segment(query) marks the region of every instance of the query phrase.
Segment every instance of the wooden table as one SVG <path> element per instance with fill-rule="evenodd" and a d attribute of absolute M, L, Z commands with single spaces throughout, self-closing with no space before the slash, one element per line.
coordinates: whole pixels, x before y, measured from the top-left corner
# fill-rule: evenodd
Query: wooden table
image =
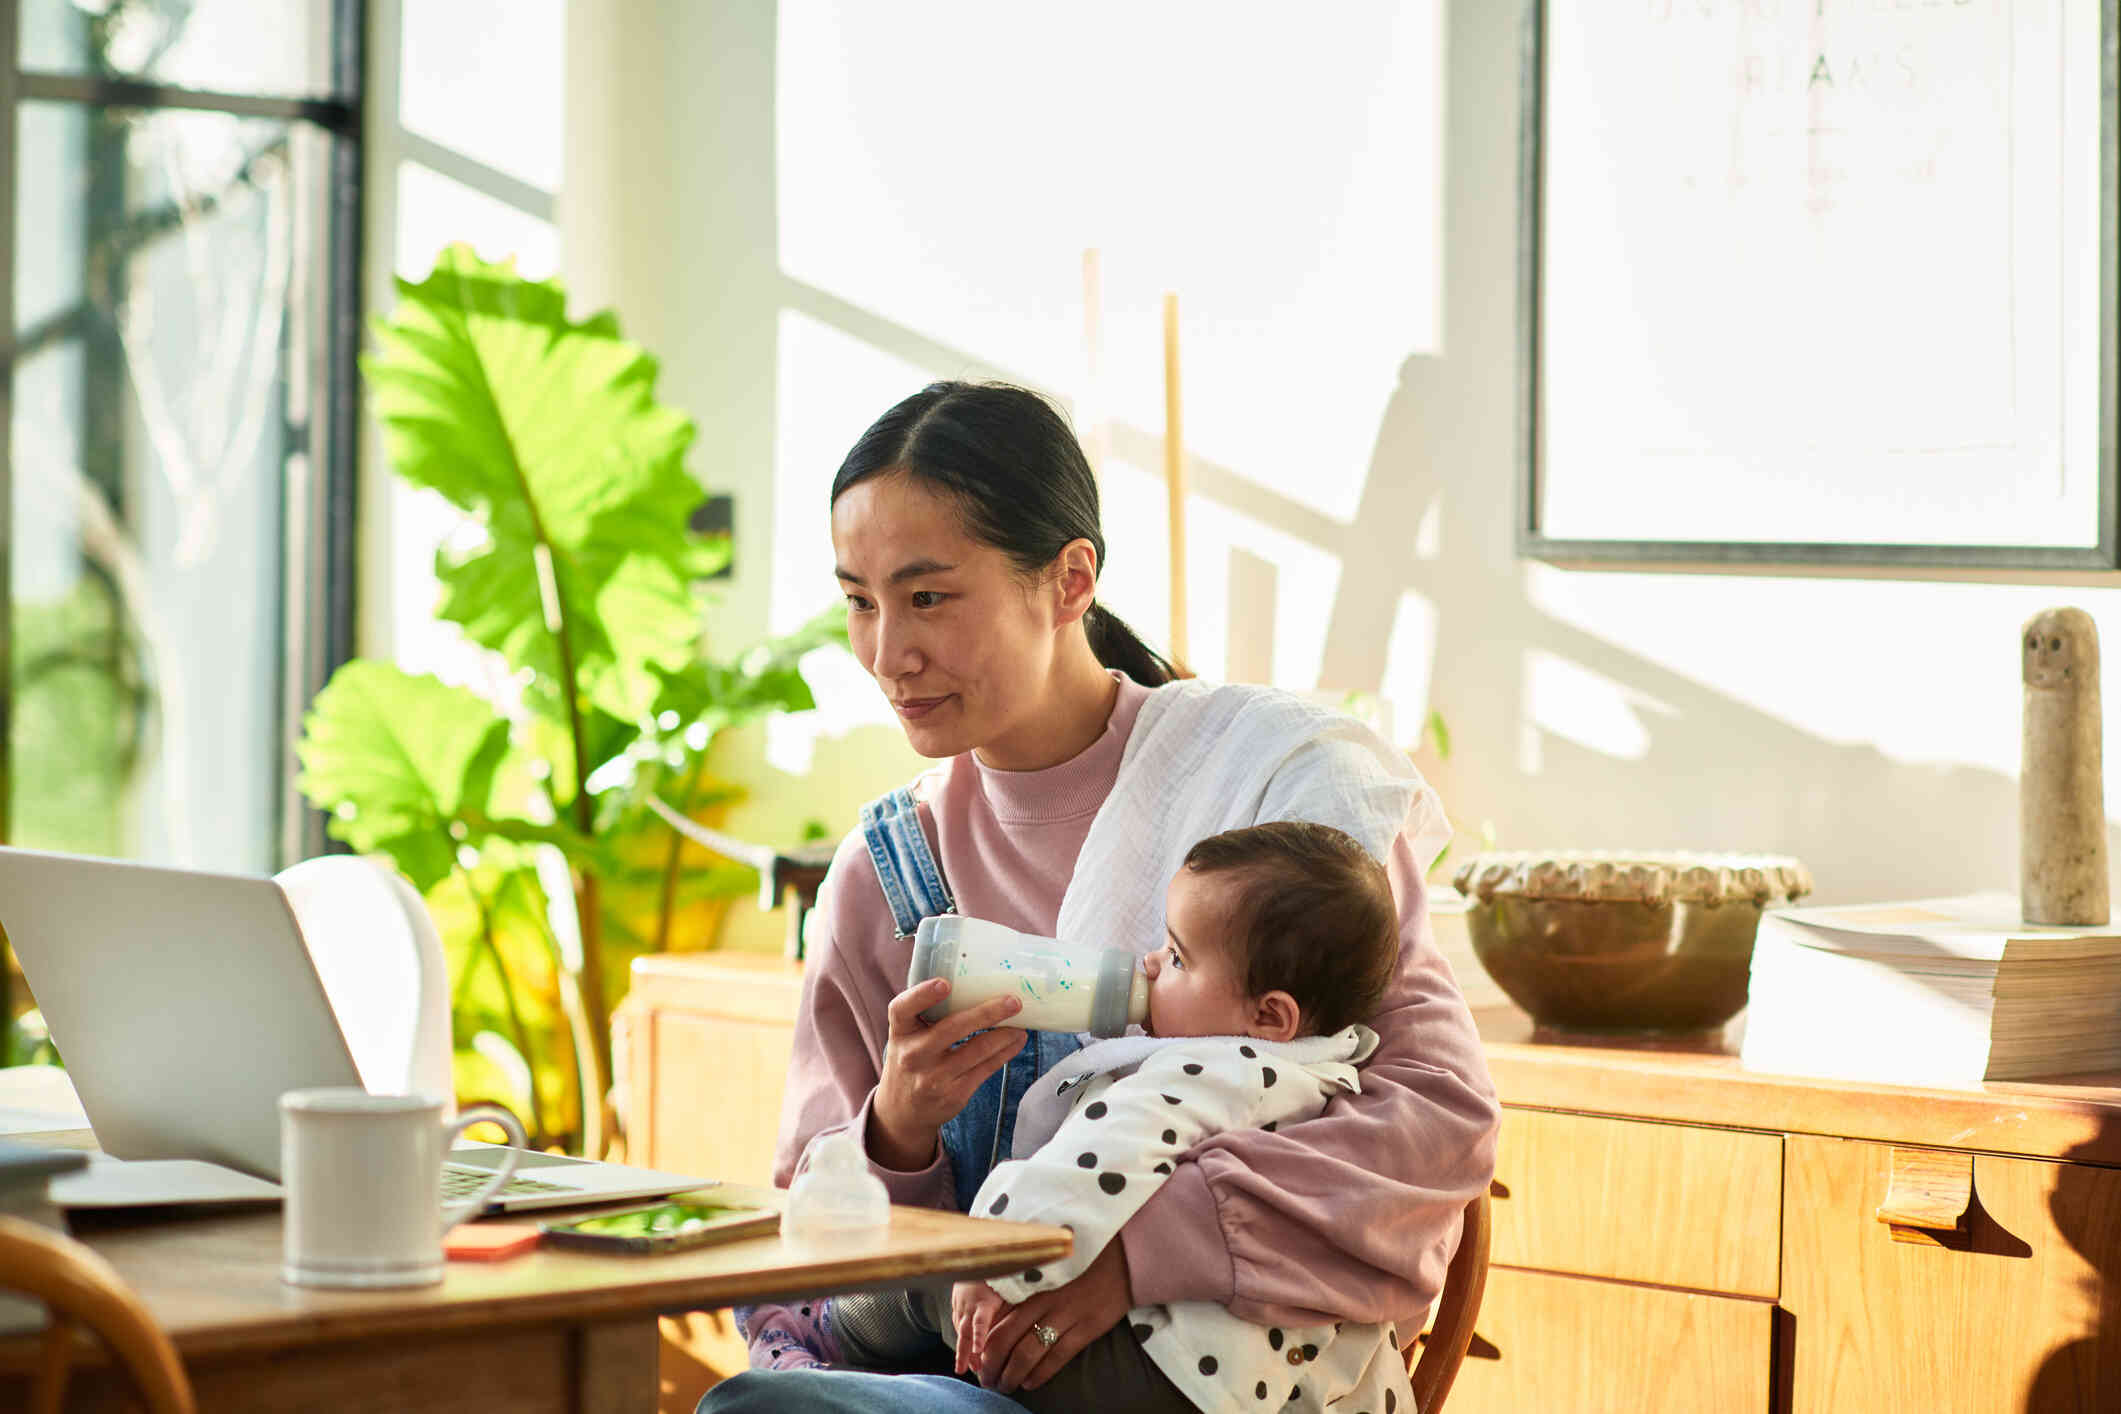
<path fill-rule="evenodd" d="M 76 1223 L 77 1235 L 103 1255 L 138 1292 L 182 1353 L 203 1411 L 313 1409 L 534 1413 L 552 1411 L 641 1414 L 657 1406 L 658 1313 L 817 1293 L 908 1285 L 1019 1270 L 1066 1255 L 1072 1242 L 1065 1229 L 896 1207 L 882 1232 L 822 1240 L 768 1236 L 664 1256 L 626 1258 L 547 1249 L 495 1264 L 452 1262 L 440 1285 L 392 1292 L 323 1291 L 280 1282 L 281 1226 L 278 1210 L 114 1222 L 101 1216 Z M 0 1338 L 0 1409 L 23 1407 L 38 1338 Z M 122 1376 L 104 1368 L 81 1371 L 68 1409 L 124 1409 Z M 709 1190 L 715 1197 L 780 1205 L 782 1192 L 728 1184 Z"/>
<path fill-rule="evenodd" d="M 1451 1396 L 1451 1414 L 1525 1410 L 1801 1414 L 2108 1414 L 2121 1407 L 2121 1075 L 2105 1074 L 1947 1090 L 1748 1072 L 1728 1047 L 1538 1042 L 1521 1012 L 1477 1013 L 1504 1112 L 1493 1207 L 1493 1268 L 1472 1351 Z M 1935 1174 L 1956 1180 L 1961 1222 L 1911 1230 L 1886 1221 Z"/>

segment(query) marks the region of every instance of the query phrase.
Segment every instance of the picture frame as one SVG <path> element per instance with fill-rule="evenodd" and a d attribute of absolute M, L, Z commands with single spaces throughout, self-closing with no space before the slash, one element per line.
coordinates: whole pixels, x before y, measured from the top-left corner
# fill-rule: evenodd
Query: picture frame
<path fill-rule="evenodd" d="M 1518 555 L 1557 563 L 2096 570 L 2121 568 L 2116 462 L 2117 212 L 2115 9 L 2101 0 L 1525 0 L 1522 18 L 1518 347 Z"/>

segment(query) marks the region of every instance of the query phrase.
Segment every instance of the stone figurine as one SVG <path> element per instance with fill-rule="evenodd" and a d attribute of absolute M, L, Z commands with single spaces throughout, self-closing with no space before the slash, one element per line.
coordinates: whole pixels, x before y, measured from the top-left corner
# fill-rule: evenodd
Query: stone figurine
<path fill-rule="evenodd" d="M 2024 693 L 2020 814 L 2021 911 L 2026 922 L 2065 925 L 2105 925 L 2109 919 L 2106 816 L 2103 801 L 2101 695 L 2098 639 L 2094 620 L 2081 609 L 2061 608 L 2044 611 L 2028 621 L 2021 634 Z"/>

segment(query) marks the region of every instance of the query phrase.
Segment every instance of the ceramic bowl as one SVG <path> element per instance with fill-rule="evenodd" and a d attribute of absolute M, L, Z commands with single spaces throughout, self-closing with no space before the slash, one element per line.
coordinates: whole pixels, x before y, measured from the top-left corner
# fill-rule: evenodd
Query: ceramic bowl
<path fill-rule="evenodd" d="M 1687 1036 L 1719 1029 L 1745 1005 L 1755 931 L 1762 912 L 1809 894 L 1812 883 L 1801 862 L 1785 856 L 1677 853 L 1637 854 L 1565 852 L 1483 854 L 1460 866 L 1452 883 L 1468 900 L 1467 927 L 1474 952 L 1497 985 L 1541 1027 L 1566 1031 Z"/>

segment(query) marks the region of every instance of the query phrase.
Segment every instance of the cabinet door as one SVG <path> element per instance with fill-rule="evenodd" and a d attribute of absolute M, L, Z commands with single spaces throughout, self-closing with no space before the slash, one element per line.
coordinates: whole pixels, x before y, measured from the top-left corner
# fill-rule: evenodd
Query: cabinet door
<path fill-rule="evenodd" d="M 752 1184 L 770 1184 L 780 1111 L 794 1032 L 785 1026 L 666 1011 L 653 1017 L 650 1043 L 654 1069 L 649 1101 L 652 1145 L 646 1161 L 657 1169 Z"/>
<path fill-rule="evenodd" d="M 2029 1159 L 1975 1156 L 1973 1170 L 1975 1206 L 1964 1236 L 1941 1246 L 1896 1241 L 1876 1216 L 1892 1175 L 1889 1145 L 1791 1135 L 1786 1141 L 1782 1306 L 1794 1317 L 1793 1414 L 1871 1414 L 1875 1411 L 1920 1410 L 1924 1414 L 2112 1414 L 2121 1399 L 2121 1170 Z"/>
<path fill-rule="evenodd" d="M 1781 1135 L 1637 1121 L 1505 1107 L 1497 1160 L 1492 1259 L 1497 1264 L 1766 1298 L 1777 1295 L 1782 1166 Z"/>
<path fill-rule="evenodd" d="M 1765 1414 L 1768 1408 L 1773 1308 L 1769 1302 L 1506 1268 L 1491 1269 L 1471 1348 L 1449 1396 L 1447 1414 Z"/>

